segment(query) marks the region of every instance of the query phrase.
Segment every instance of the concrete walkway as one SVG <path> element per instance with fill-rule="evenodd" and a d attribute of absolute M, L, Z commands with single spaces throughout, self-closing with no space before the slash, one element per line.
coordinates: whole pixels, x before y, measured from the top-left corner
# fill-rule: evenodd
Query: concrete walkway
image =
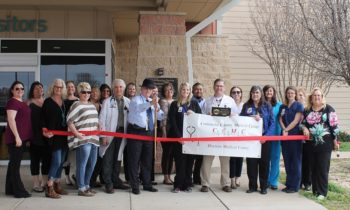
<path fill-rule="evenodd" d="M 102 191 L 102 188 L 96 190 L 99 192 L 94 197 L 88 198 L 78 196 L 76 190 L 70 187 L 65 187 L 69 190 L 69 195 L 57 200 L 45 198 L 43 193 L 32 193 L 32 198 L 18 199 L 4 195 L 6 169 L 4 166 L 0 167 L 0 210 L 7 210 L 13 209 L 20 210 L 71 210 L 100 210 L 107 209 L 130 210 L 201 210 L 205 209 L 212 210 L 231 210 L 235 209 L 240 210 L 262 210 L 266 209 L 271 210 L 326 210 L 321 205 L 309 200 L 298 194 L 287 194 L 280 191 L 283 187 L 281 184 L 279 191 L 269 190 L 267 195 L 262 195 L 258 193 L 247 194 L 247 176 L 244 167 L 241 182 L 241 187 L 231 193 L 223 192 L 219 184 L 220 172 L 218 158 L 215 158 L 213 168 L 211 192 L 205 193 L 199 192 L 200 186 L 194 186 L 192 193 L 181 192 L 176 194 L 170 192 L 171 186 L 159 184 L 155 187 L 160 191 L 156 193 L 146 192 L 141 190 L 141 195 L 136 195 L 132 194 L 128 191 L 117 190 L 114 194 L 107 194 Z M 27 189 L 31 189 L 31 179 L 28 165 L 21 168 L 22 178 Z M 158 183 L 162 182 L 162 176 L 156 176 Z"/>

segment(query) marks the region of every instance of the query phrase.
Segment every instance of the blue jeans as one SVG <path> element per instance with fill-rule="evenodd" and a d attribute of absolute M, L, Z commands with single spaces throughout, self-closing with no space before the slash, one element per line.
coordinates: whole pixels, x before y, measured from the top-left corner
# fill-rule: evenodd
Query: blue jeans
<path fill-rule="evenodd" d="M 76 177 L 79 190 L 84 191 L 90 188 L 89 183 L 90 185 L 90 181 L 97 159 L 97 154 L 98 148 L 95 144 L 88 143 L 77 147 L 76 152 Z"/>
<path fill-rule="evenodd" d="M 48 176 L 49 180 L 56 180 L 61 178 L 62 168 L 63 170 L 63 164 L 65 161 L 65 157 L 68 151 L 68 148 L 61 148 L 59 149 L 53 150 L 52 153 L 51 164 Z"/>

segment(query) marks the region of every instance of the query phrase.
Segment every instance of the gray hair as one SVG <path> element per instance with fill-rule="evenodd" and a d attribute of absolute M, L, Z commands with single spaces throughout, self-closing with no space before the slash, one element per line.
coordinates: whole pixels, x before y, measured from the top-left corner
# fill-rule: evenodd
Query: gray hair
<path fill-rule="evenodd" d="M 65 99 L 67 94 L 66 86 L 65 82 L 61 79 L 57 78 L 57 80 L 56 78 L 50 86 L 48 90 L 48 94 L 46 94 L 50 97 L 52 97 L 54 94 L 54 87 L 56 83 L 61 83 L 62 87 L 63 87 L 62 90 L 62 98 Z"/>
<path fill-rule="evenodd" d="M 112 88 L 113 90 L 116 85 L 121 85 L 125 91 L 126 85 L 124 81 L 125 80 L 120 79 L 116 79 L 114 80 L 112 85 L 114 86 Z"/>

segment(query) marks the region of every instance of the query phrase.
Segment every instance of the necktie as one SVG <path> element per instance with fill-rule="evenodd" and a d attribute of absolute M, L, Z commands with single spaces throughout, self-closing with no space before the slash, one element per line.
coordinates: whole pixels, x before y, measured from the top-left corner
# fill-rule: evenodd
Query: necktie
<path fill-rule="evenodd" d="M 150 106 L 147 110 L 148 126 L 149 131 L 153 131 L 154 127 L 152 113 L 151 107 Z"/>

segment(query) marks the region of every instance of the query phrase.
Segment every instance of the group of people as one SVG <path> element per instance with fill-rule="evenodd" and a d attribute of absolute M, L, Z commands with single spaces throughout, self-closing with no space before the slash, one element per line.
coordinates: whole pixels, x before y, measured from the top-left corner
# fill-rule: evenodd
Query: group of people
<path fill-rule="evenodd" d="M 19 172 L 22 156 L 26 142 L 30 142 L 31 173 L 33 177 L 33 192 L 44 192 L 48 198 L 59 198 L 68 192 L 62 188 L 61 181 L 62 168 L 66 169 L 66 184 L 75 182 L 78 189 L 78 195 L 90 197 L 96 194 L 95 188 L 104 184 L 106 193 L 113 193 L 115 189 L 130 189 L 133 194 L 140 194 L 140 184 L 144 191 L 158 192 L 154 185 L 154 142 L 108 136 L 99 136 L 93 132 L 99 130 L 148 136 L 153 136 L 156 131 L 158 136 L 174 138 L 183 137 L 183 116 L 195 113 L 211 115 L 213 107 L 230 108 L 230 116 L 247 116 L 263 122 L 263 136 L 278 136 L 301 135 L 308 136 L 311 140 L 261 141 L 261 158 L 246 158 L 249 183 L 247 193 L 257 192 L 260 187 L 260 194 L 266 194 L 268 189 L 277 190 L 280 168 L 280 154 L 282 153 L 287 177 L 283 191 L 287 193 L 295 193 L 304 185 L 304 190 L 310 190 L 310 185 L 315 196 L 319 199 L 323 199 L 327 196 L 330 159 L 332 150 L 337 148 L 338 121 L 334 109 L 326 103 L 321 89 L 315 87 L 308 97 L 302 88 L 288 87 L 285 91 L 283 103 L 277 100 L 275 88 L 271 85 L 251 87 L 247 101 L 243 103 L 243 90 L 237 86 L 232 87 L 229 96 L 225 94 L 225 82 L 221 79 L 216 79 L 213 84 L 214 95 L 205 100 L 203 96 L 203 84 L 197 83 L 191 87 L 189 83 L 180 83 L 176 99 L 174 99 L 174 88 L 171 83 L 165 84 L 160 92 L 163 97 L 158 97 L 158 89 L 152 80 L 146 79 L 142 83 L 140 93 L 136 95 L 136 85 L 132 83 L 126 85 L 122 79 L 114 79 L 111 89 L 106 83 L 99 87 L 91 87 L 89 83 L 81 82 L 76 87 L 72 81 L 65 82 L 56 78 L 51 85 L 45 99 L 43 85 L 39 82 L 34 82 L 29 90 L 28 101 L 23 101 L 24 85 L 19 81 L 15 81 L 10 88 L 10 98 L 6 107 L 7 115 L 6 144 L 8 145 L 9 157 L 5 194 L 20 198 L 32 196 L 24 188 Z M 208 192 L 210 188 L 211 168 L 214 156 L 182 154 L 182 142 L 162 142 L 162 155 L 161 164 L 164 177 L 163 184 L 172 185 L 172 192 L 177 193 L 182 191 L 191 192 L 194 184 L 202 185 L 200 192 Z M 220 156 L 221 175 L 220 180 L 223 191 L 230 192 L 240 186 L 243 158 Z M 123 161 L 126 182 L 119 177 Z M 58 131 L 71 131 L 72 136 L 59 135 Z M 171 176 L 175 159 L 175 176 L 173 181 Z"/>

